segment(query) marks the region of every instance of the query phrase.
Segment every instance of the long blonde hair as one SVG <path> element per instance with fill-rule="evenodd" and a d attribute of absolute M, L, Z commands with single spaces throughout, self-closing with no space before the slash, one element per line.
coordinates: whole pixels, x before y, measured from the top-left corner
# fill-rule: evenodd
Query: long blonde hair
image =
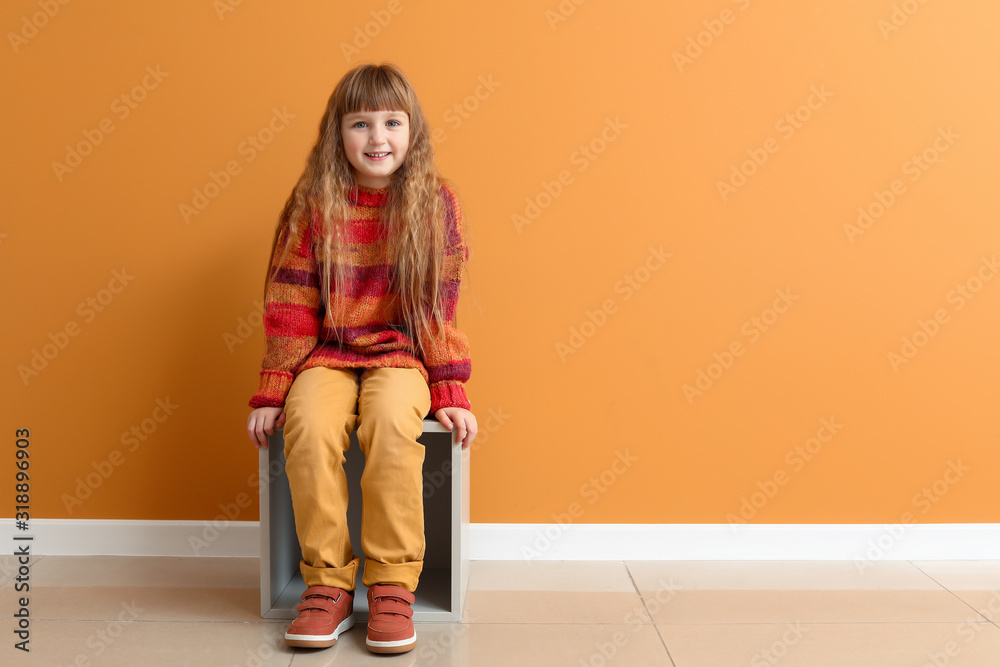
<path fill-rule="evenodd" d="M 341 121 L 346 114 L 358 111 L 402 110 L 410 116 L 409 146 L 403 164 L 393 173 L 381 217 L 391 240 L 389 253 L 395 269 L 389 277 L 389 294 L 398 299 L 405 331 L 416 343 L 415 353 L 423 355 L 422 333 L 443 335 L 443 290 L 439 290 L 445 259 L 445 209 L 441 189 L 445 183 L 454 192 L 451 182 L 440 175 L 436 167 L 429 128 L 412 86 L 400 69 L 391 63 L 369 64 L 359 65 L 345 74 L 332 93 L 319 126 L 319 136 L 309 155 L 306 166 L 281 212 L 269 257 L 273 258 L 280 243 L 284 245 L 280 258 L 270 263 L 264 288 L 265 299 L 276 272 L 291 248 L 287 240 L 297 238 L 317 213 L 322 224 L 313 228 L 323 242 L 317 260 L 323 309 L 331 327 L 342 344 L 341 332 L 330 315 L 341 312 L 339 302 L 347 283 L 344 258 L 343 227 L 351 202 L 356 202 L 358 192 L 342 142 Z M 331 266 L 334 290 L 330 290 Z M 331 293 L 337 301 L 330 304 Z"/>

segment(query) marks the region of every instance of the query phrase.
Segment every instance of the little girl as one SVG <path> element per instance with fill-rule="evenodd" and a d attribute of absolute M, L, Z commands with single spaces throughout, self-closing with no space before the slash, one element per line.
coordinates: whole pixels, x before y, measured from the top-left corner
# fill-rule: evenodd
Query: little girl
<path fill-rule="evenodd" d="M 433 414 L 467 449 L 479 430 L 464 388 L 471 374 L 467 337 L 452 326 L 462 273 L 468 259 L 461 208 L 452 185 L 437 173 L 427 124 L 410 83 L 397 67 L 387 63 L 360 65 L 346 74 L 333 91 L 304 171 L 286 203 L 276 229 L 264 291 L 266 349 L 246 428 L 256 447 L 267 447 L 267 436 L 284 425 L 284 452 L 297 534 L 303 555 L 299 566 L 307 587 L 284 637 L 290 646 L 325 647 L 334 645 L 340 633 L 352 627 L 355 578 L 361 559 L 353 555 L 346 519 L 347 485 L 343 464 L 354 428 L 365 459 L 361 545 L 365 555 L 362 583 L 368 587 L 369 615 L 366 644 L 375 653 L 402 653 L 414 649 L 416 639 L 411 610 L 425 551 L 422 488 L 423 445 L 418 442 L 424 417 Z"/>

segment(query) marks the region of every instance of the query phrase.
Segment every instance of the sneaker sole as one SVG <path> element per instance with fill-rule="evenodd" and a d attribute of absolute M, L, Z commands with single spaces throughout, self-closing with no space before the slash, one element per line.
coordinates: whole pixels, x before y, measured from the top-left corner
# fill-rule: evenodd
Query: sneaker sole
<path fill-rule="evenodd" d="M 416 634 L 411 637 L 403 640 L 385 641 L 377 641 L 366 637 L 366 644 L 370 652 L 391 654 L 408 652 L 414 648 L 416 644 Z"/>
<path fill-rule="evenodd" d="M 287 645 L 296 647 L 319 648 L 323 648 L 333 646 L 336 642 L 340 634 L 353 627 L 355 618 L 353 614 L 339 624 L 333 633 L 326 635 L 309 635 L 291 634 L 286 631 L 284 637 Z"/>

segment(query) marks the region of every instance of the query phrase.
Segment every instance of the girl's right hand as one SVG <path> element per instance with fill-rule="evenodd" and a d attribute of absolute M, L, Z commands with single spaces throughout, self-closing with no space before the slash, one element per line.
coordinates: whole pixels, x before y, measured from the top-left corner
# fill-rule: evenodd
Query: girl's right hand
<path fill-rule="evenodd" d="M 284 426 L 286 416 L 283 407 L 260 407 L 253 410 L 248 417 L 247 428 L 250 439 L 258 449 L 262 447 L 267 448 L 267 435 L 274 435 L 275 429 Z"/>

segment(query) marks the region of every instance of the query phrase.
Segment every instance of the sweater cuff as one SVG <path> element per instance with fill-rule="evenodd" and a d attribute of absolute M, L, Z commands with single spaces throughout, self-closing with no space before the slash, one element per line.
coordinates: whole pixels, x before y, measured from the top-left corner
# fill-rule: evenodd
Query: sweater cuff
<path fill-rule="evenodd" d="M 286 396 L 294 378 L 294 374 L 286 371 L 274 371 L 264 370 L 260 372 L 259 386 L 257 391 L 248 403 L 251 408 L 265 407 L 283 407 Z"/>
<path fill-rule="evenodd" d="M 430 386 L 431 402 L 430 415 L 432 418 L 439 409 L 447 407 L 457 407 L 469 410 L 471 409 L 471 405 L 466 395 L 463 383 L 452 381 L 442 381 Z"/>

